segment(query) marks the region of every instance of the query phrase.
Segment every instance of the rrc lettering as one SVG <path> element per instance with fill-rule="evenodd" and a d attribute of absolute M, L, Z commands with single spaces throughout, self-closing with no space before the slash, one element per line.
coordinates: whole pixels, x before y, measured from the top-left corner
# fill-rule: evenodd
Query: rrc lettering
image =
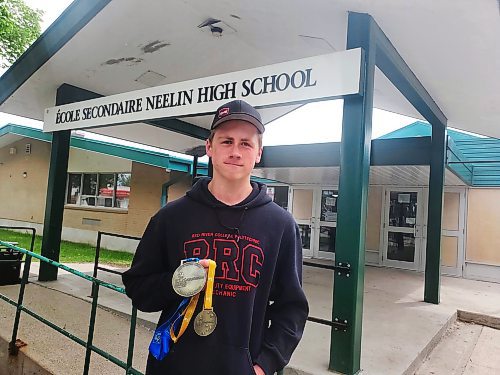
<path fill-rule="evenodd" d="M 261 271 L 264 261 L 264 254 L 261 248 L 252 244 L 247 245 L 241 249 L 235 240 L 217 239 L 213 239 L 211 248 L 206 239 L 198 239 L 190 241 L 184 243 L 184 254 L 186 258 L 191 258 L 195 257 L 200 259 L 211 258 L 215 260 L 218 266 L 216 269 L 216 279 L 221 279 L 230 280 L 236 282 L 240 281 L 247 285 L 255 287 L 258 285 Z"/>

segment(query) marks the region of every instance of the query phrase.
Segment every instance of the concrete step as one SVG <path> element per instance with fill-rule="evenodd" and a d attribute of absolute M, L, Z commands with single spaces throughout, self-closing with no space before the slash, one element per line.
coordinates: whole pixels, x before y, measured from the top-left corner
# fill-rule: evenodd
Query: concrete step
<path fill-rule="evenodd" d="M 447 330 L 440 341 L 415 373 L 415 375 L 429 375 L 436 374 L 459 375 L 500 374 L 500 358 L 498 355 L 500 352 L 500 330 L 476 324 L 457 321 Z"/>
<path fill-rule="evenodd" d="M 441 340 L 428 356 L 419 369 L 415 373 L 415 375 L 444 374 L 454 375 L 463 374 L 472 353 L 481 334 L 483 327 L 479 325 L 457 322 L 455 322 L 446 332 Z"/>
<path fill-rule="evenodd" d="M 497 374 L 500 374 L 500 330 L 495 329 L 488 327 L 483 327 L 483 329 L 472 354 L 468 362 L 463 375 Z"/>

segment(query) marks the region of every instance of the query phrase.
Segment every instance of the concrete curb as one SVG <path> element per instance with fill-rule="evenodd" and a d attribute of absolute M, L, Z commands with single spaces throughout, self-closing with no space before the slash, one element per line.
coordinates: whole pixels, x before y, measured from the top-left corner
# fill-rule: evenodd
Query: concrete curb
<path fill-rule="evenodd" d="M 457 312 L 455 312 L 433 337 L 423 349 L 416 357 L 402 375 L 413 375 L 420 367 L 427 357 L 438 344 L 441 340 L 446 332 L 457 320 Z"/>
<path fill-rule="evenodd" d="M 498 317 L 477 313 L 461 310 L 457 310 L 458 320 L 462 322 L 471 323 L 489 327 L 495 329 L 500 330 L 500 318 Z"/>

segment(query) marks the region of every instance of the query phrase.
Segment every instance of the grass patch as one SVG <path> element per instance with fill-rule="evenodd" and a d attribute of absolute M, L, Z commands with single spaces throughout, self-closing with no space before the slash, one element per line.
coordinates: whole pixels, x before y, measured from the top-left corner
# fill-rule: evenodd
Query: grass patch
<path fill-rule="evenodd" d="M 92 245 L 67 241 L 61 241 L 60 257 L 59 261 L 62 263 L 93 263 L 95 255 L 95 246 Z M 130 266 L 133 258 L 133 254 L 127 252 L 110 250 L 101 247 L 100 252 L 99 264 L 105 264 L 119 266 Z M 31 240 L 31 233 L 22 233 L 9 230 L 0 229 L 0 240 L 12 242 L 17 242 L 19 247 L 30 250 Z M 35 239 L 34 252 L 40 254 L 42 240 L 42 236 L 37 235 Z M 33 261 L 39 261 L 34 258 Z"/>

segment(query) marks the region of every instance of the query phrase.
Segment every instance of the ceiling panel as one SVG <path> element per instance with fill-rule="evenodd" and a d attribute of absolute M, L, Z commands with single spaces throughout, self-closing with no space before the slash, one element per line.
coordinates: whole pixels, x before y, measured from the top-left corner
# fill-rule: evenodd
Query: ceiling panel
<path fill-rule="evenodd" d="M 203 0 L 150 0 L 140 3 L 133 0 L 112 1 L 0 106 L 1 111 L 41 120 L 44 108 L 54 106 L 55 89 L 64 82 L 105 95 L 145 88 L 137 79 L 149 70 L 161 75 L 157 85 L 161 85 L 342 50 L 345 46 L 348 11 L 368 13 L 372 15 L 449 120 L 449 126 L 495 137 L 500 137 L 500 38 L 499 2 L 494 0 L 459 1 L 447 0 L 394 1 L 390 0 L 319 0 L 312 2 L 296 0 L 255 1 Z M 412 117 L 417 114 L 381 74 L 376 74 L 375 106 Z M 216 37 L 206 28 L 197 27 L 210 17 L 221 20 L 222 36 Z M 265 115 L 266 121 L 282 115 L 293 108 L 278 108 Z M 148 129 L 143 131 L 143 144 L 156 137 Z M 210 115 L 191 122 L 209 127 Z M 167 146 L 178 152 L 184 145 L 177 147 Z"/>
<path fill-rule="evenodd" d="M 274 168 L 256 169 L 254 175 L 265 178 L 293 185 L 301 184 L 305 185 L 314 184 L 338 186 L 340 167 L 316 168 L 304 168 Z M 404 186 L 428 186 L 429 176 L 429 166 L 374 166 L 370 168 L 370 185 Z M 460 179 L 447 169 L 445 170 L 445 186 L 466 186 Z"/>

